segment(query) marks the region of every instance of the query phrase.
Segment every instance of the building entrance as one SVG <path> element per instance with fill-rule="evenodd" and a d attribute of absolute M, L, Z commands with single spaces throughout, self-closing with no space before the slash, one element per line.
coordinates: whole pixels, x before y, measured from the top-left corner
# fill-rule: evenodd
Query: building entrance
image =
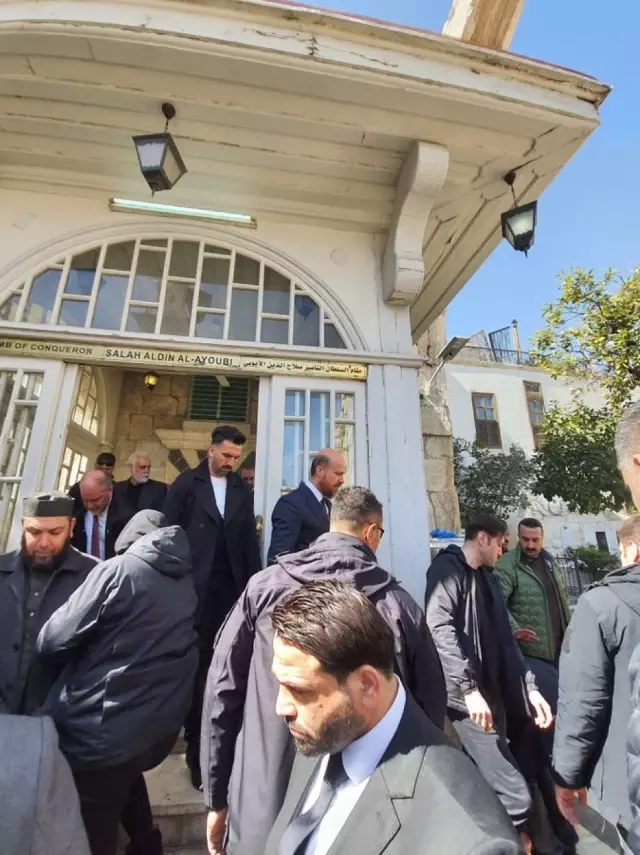
<path fill-rule="evenodd" d="M 148 373 L 140 365 L 127 370 L 99 365 L 67 365 L 56 361 L 4 360 L 0 368 L 0 424 L 7 437 L 0 472 L 3 548 L 16 547 L 19 528 L 21 497 L 37 489 L 69 489 L 93 465 L 99 453 L 110 450 L 116 458 L 115 480 L 128 479 L 127 461 L 133 452 L 142 452 L 151 460 L 151 477 L 170 485 L 181 472 L 198 464 L 206 454 L 214 427 L 232 423 L 248 437 L 237 469 L 249 461 L 255 469 L 254 503 L 265 556 L 269 541 L 271 512 L 278 497 L 306 479 L 311 459 L 320 449 L 331 446 L 343 452 L 347 463 L 347 483 L 368 483 L 365 385 L 360 382 L 308 377 L 229 374 L 185 374 L 170 370 L 154 372 L 156 383 L 153 389 L 144 384 Z M 65 379 L 66 414 L 62 413 L 62 396 L 57 390 Z"/>

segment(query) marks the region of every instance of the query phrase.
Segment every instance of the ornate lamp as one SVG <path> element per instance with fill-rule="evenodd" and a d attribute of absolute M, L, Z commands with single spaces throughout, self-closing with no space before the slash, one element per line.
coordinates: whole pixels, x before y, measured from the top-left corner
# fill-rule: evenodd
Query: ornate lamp
<path fill-rule="evenodd" d="M 144 374 L 144 385 L 149 391 L 153 391 L 159 380 L 159 376 L 155 372 L 151 371 Z"/>
<path fill-rule="evenodd" d="M 525 252 L 525 257 L 534 243 L 537 218 L 537 200 L 518 207 L 514 189 L 516 174 L 514 170 L 505 175 L 504 180 L 511 189 L 515 207 L 501 215 L 502 234 L 515 250 Z"/>
<path fill-rule="evenodd" d="M 166 120 L 165 129 L 163 133 L 133 136 L 133 140 L 136 148 L 141 171 L 153 193 L 171 189 L 187 171 L 186 167 L 174 139 L 168 131 L 169 122 L 175 117 L 176 111 L 173 105 L 169 103 L 162 103 L 162 112 Z"/>

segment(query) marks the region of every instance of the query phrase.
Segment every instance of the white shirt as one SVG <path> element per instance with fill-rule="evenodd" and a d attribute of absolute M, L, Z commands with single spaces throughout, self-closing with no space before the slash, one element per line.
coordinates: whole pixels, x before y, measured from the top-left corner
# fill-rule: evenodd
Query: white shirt
<path fill-rule="evenodd" d="M 210 475 L 211 482 L 214 493 L 216 505 L 221 517 L 224 519 L 226 497 L 227 485 L 227 477 L 218 477 Z"/>
<path fill-rule="evenodd" d="M 99 524 L 99 550 L 100 554 L 99 558 L 103 561 L 106 557 L 105 550 L 105 542 L 107 515 L 109 508 L 109 504 L 98 516 Z M 86 538 L 86 552 L 91 555 L 91 548 L 93 528 L 93 512 L 85 511 L 85 519 L 84 519 Z"/>
<path fill-rule="evenodd" d="M 396 678 L 398 687 L 396 696 L 392 705 L 386 714 L 374 728 L 344 749 L 342 756 L 343 765 L 349 780 L 338 788 L 328 810 L 307 843 L 304 855 L 326 855 L 352 811 L 388 747 L 397 730 L 405 708 L 406 700 L 406 692 L 401 682 Z M 309 810 L 318 799 L 329 756 L 327 755 L 322 760 L 315 780 L 303 807 L 303 812 Z"/>

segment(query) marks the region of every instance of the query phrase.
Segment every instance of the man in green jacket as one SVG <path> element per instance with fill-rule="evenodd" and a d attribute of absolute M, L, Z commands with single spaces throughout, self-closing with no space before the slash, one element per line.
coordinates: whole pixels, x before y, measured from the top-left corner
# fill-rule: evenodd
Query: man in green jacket
<path fill-rule="evenodd" d="M 544 548 L 544 537 L 542 524 L 538 520 L 529 518 L 521 521 L 518 527 L 518 546 L 504 555 L 497 563 L 496 569 L 509 611 L 515 636 L 525 657 L 536 661 L 529 663 L 536 674 L 541 662 L 550 664 L 557 673 L 557 664 L 563 637 L 571 616 L 565 585 L 561 573 L 556 571 L 553 558 Z"/>
<path fill-rule="evenodd" d="M 518 528 L 518 545 L 500 558 L 495 568 L 508 608 L 513 632 L 524 656 L 527 667 L 535 676 L 539 688 L 556 716 L 558 693 L 558 663 L 562 643 L 571 615 L 566 589 L 561 572 L 557 571 L 552 556 L 544 548 L 544 536 L 542 524 L 537 519 L 527 518 L 520 522 Z M 548 813 L 552 829 L 566 853 L 574 853 L 577 837 L 573 828 L 558 811 L 550 771 L 550 760 L 553 741 L 552 729 L 542 737 L 545 746 L 540 746 L 540 738 L 532 731 L 531 738 L 522 741 L 522 754 L 513 746 L 514 753 L 523 768 L 527 768 L 529 777 L 535 780 Z"/>

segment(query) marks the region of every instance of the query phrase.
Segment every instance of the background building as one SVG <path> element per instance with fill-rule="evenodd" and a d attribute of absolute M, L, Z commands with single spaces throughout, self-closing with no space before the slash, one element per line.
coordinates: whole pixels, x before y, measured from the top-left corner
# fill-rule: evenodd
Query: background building
<path fill-rule="evenodd" d="M 569 380 L 555 379 L 532 364 L 527 353 L 517 348 L 518 342 L 509 335 L 505 335 L 502 347 L 496 346 L 485 333 L 475 334 L 457 357 L 444 367 L 449 412 L 453 437 L 473 442 L 477 440 L 485 447 L 505 451 L 515 444 L 531 455 L 538 446 L 540 430 L 546 409 L 554 403 L 569 404 L 575 391 L 579 389 L 581 398 L 591 407 L 604 406 L 604 400 L 597 389 L 585 387 Z M 569 548 L 589 545 L 613 553 L 618 553 L 617 532 L 621 522 L 619 513 L 607 512 L 596 515 L 583 515 L 571 513 L 563 501 L 549 501 L 541 496 L 532 496 L 530 506 L 520 508 L 510 519 L 510 528 L 515 536 L 518 518 L 533 516 L 543 521 L 546 545 L 552 552 L 560 553 Z"/>
<path fill-rule="evenodd" d="M 598 110 L 609 88 L 582 74 L 502 52 L 511 31 L 486 48 L 436 34 L 283 3 L 137 0 L 25 0 L 0 6 L 0 549 L 17 543 L 21 495 L 74 480 L 98 449 L 114 449 L 120 468 L 133 447 L 150 453 L 154 477 L 168 480 L 200 458 L 214 424 L 233 420 L 247 431 L 256 454 L 255 505 L 269 541 L 269 517 L 276 499 L 305 475 L 312 453 L 327 444 L 347 453 L 350 481 L 370 485 L 386 507 L 386 533 L 379 558 L 421 599 L 426 569 L 430 528 L 422 461 L 417 342 L 500 240 L 500 214 L 514 204 L 503 176 L 516 169 L 516 202 L 534 201 L 599 123 Z M 220 218 L 154 217 L 113 199 L 149 202 L 150 190 L 140 171 L 132 136 L 163 131 L 165 102 L 177 110 L 169 128 L 189 172 L 154 201 L 245 216 L 248 229 L 229 216 Z M 144 375 L 152 369 L 160 379 L 153 393 L 145 390 Z M 453 34 L 472 39 L 475 23 Z"/>

